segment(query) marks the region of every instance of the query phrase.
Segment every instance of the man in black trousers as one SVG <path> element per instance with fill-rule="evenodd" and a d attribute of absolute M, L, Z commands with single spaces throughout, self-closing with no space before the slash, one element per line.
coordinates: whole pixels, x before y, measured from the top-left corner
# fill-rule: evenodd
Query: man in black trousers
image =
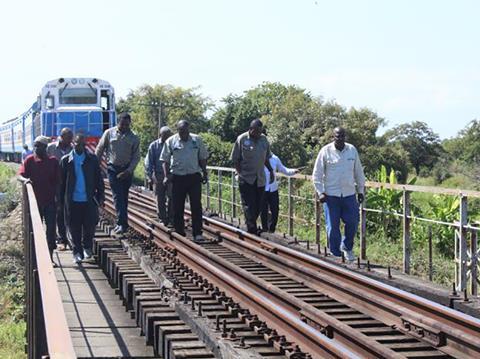
<path fill-rule="evenodd" d="M 240 193 L 248 232 L 254 234 L 258 234 L 259 230 L 256 223 L 261 210 L 261 206 L 267 180 L 264 171 L 264 165 L 270 174 L 268 179 L 270 183 L 274 181 L 274 173 L 269 161 L 271 155 L 269 142 L 263 133 L 263 123 L 258 119 L 251 121 L 248 131 L 238 136 L 233 148 L 231 155 L 231 159 L 235 167 L 238 176 Z"/>
<path fill-rule="evenodd" d="M 83 134 L 79 133 L 74 136 L 74 149 L 67 155 L 63 157 L 60 163 L 61 171 L 61 181 L 60 196 L 65 212 L 65 222 L 69 230 L 73 244 L 73 248 L 74 262 L 78 264 L 83 260 L 91 258 L 92 254 L 92 243 L 98 218 L 98 207 L 103 205 L 104 197 L 104 183 L 101 174 L 99 162 L 96 156 L 85 151 L 85 138 Z"/>
<path fill-rule="evenodd" d="M 184 219 L 184 209 L 186 196 L 189 195 L 191 214 L 192 212 L 192 224 L 193 240 L 199 242 L 203 241 L 202 232 L 202 220 L 201 187 L 202 183 L 206 183 L 208 179 L 206 169 L 208 154 L 207 150 L 203 143 L 202 139 L 198 135 L 190 133 L 188 121 L 182 120 L 177 123 L 177 133 L 166 140 L 160 157 L 163 162 L 164 174 L 164 184 L 172 183 L 172 194 L 175 232 L 185 236 Z"/>

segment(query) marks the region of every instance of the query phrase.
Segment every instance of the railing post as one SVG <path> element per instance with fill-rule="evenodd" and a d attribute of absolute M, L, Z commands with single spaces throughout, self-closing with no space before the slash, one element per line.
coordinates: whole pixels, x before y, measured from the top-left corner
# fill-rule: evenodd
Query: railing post
<path fill-rule="evenodd" d="M 218 204 L 218 214 L 221 215 L 222 213 L 222 174 L 221 170 L 218 170 L 217 180 L 218 182 Z"/>
<path fill-rule="evenodd" d="M 403 272 L 409 275 L 410 271 L 410 258 L 411 254 L 410 227 L 410 213 L 411 215 L 410 206 L 410 192 L 404 190 L 403 193 Z"/>
<path fill-rule="evenodd" d="M 294 205 L 292 195 L 293 190 L 292 185 L 291 177 L 287 177 L 288 183 L 288 231 L 290 236 L 293 236 L 293 207 Z"/>
<path fill-rule="evenodd" d="M 320 222 L 321 221 L 320 216 L 320 204 L 317 191 L 315 189 L 314 193 L 315 209 L 315 240 L 317 247 L 317 253 L 321 253 L 320 238 L 320 233 L 321 229 Z"/>
<path fill-rule="evenodd" d="M 462 291 L 467 288 L 467 232 L 465 227 L 468 221 L 468 202 L 466 196 L 461 195 L 460 202 L 460 212 L 459 243 L 459 259 L 458 263 L 459 269 L 459 280 L 458 282 L 459 290 Z"/>
<path fill-rule="evenodd" d="M 232 217 L 235 218 L 236 218 L 236 197 L 235 178 L 235 172 L 232 171 L 231 174 L 231 193 L 232 211 Z"/>
<path fill-rule="evenodd" d="M 210 181 L 207 181 L 206 186 L 206 198 L 207 202 L 206 207 L 208 210 L 211 210 L 210 205 Z"/>
<path fill-rule="evenodd" d="M 366 260 L 367 258 L 366 251 L 367 247 L 366 238 L 366 216 L 365 203 L 366 199 L 364 199 L 360 206 L 360 259 L 362 260 Z"/>
<path fill-rule="evenodd" d="M 470 245 L 471 255 L 470 267 L 471 279 L 471 294 L 475 296 L 478 294 L 478 271 L 477 264 L 478 266 L 477 239 L 477 231 L 472 229 L 471 234 L 471 241 Z"/>

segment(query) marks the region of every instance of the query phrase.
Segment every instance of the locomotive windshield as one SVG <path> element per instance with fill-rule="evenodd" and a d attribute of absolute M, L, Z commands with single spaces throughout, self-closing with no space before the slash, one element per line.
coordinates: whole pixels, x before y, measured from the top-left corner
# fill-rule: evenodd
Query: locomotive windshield
<path fill-rule="evenodd" d="M 62 91 L 60 91 L 59 98 L 59 103 L 61 104 L 74 105 L 72 104 L 97 105 L 97 90 L 93 88 L 89 87 L 87 88 L 66 88 Z"/>

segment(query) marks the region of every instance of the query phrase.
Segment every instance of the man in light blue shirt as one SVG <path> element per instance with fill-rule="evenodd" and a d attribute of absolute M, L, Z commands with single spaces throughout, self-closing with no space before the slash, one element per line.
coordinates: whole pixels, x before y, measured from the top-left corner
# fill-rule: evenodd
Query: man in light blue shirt
<path fill-rule="evenodd" d="M 22 152 L 22 163 L 23 163 L 26 157 L 34 153 L 30 150 L 27 144 L 24 144 L 23 147 L 24 150 Z"/>

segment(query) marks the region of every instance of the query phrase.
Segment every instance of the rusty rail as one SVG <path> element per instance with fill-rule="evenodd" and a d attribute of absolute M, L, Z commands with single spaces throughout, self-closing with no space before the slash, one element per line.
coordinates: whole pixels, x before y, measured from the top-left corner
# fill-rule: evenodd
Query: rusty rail
<path fill-rule="evenodd" d="M 434 347 L 445 353 L 458 357 L 475 357 L 480 355 L 480 320 L 458 312 L 425 299 L 352 272 L 305 254 L 293 250 L 250 234 L 221 222 L 208 218 L 204 218 L 204 229 L 215 238 L 221 237 L 226 246 L 262 261 L 279 272 L 303 282 L 308 282 L 311 287 L 330 294 L 334 298 L 372 316 L 386 324 L 394 327 L 404 333 L 423 338 Z M 266 288 L 279 299 L 277 306 L 288 304 L 290 309 L 297 307 L 303 315 L 324 327 L 328 327 L 334 332 L 333 337 L 352 349 L 348 344 L 357 341 L 356 347 L 361 349 L 360 356 L 369 350 L 375 351 L 379 357 L 395 357 L 390 353 L 384 351 L 354 333 L 350 332 L 344 327 L 306 306 L 274 290 L 251 277 L 244 276 L 243 283 L 256 283 L 256 288 Z M 155 207 L 148 203 L 153 199 L 145 194 L 135 192 L 132 201 L 132 206 L 138 206 L 141 210 L 129 209 L 136 221 L 140 218 L 151 223 L 154 228 L 162 230 L 166 229 L 150 220 L 147 213 L 155 214 Z M 203 248 L 194 245 L 184 238 L 174 233 L 163 237 L 164 244 L 172 245 L 172 241 L 190 248 L 190 252 L 203 253 Z M 204 255 L 209 261 L 233 272 L 232 266 L 205 253 Z M 145 234 L 151 231 L 151 227 L 144 225 Z M 237 270 L 235 275 L 240 276 L 242 271 Z"/>
<path fill-rule="evenodd" d="M 54 359 L 76 358 L 57 282 L 50 258 L 46 237 L 32 185 L 28 183 L 23 185 L 22 213 L 23 219 L 23 232 L 25 263 L 25 306 L 27 325 L 26 339 L 27 343 L 26 351 L 29 359 L 36 359 L 48 357 Z"/>

